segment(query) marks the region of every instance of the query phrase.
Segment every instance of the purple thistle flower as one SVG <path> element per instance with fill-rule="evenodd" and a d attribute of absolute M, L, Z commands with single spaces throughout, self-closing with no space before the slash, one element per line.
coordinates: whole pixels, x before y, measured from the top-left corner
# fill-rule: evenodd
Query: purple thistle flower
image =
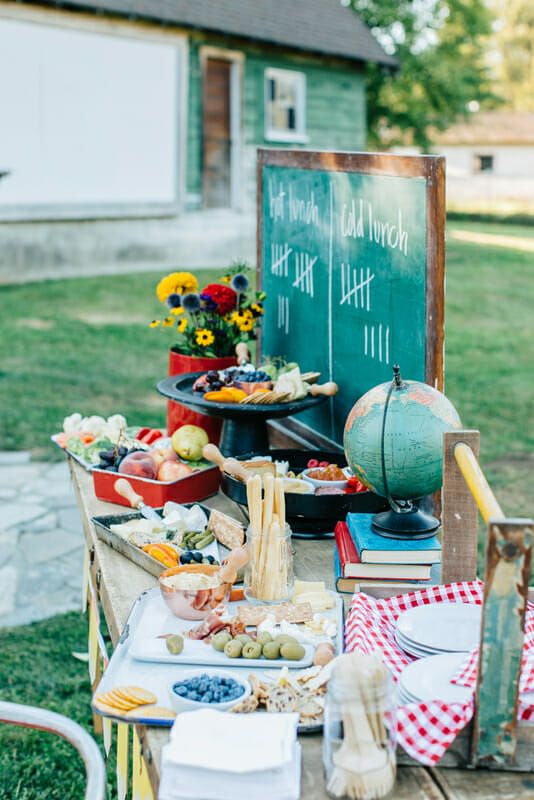
<path fill-rule="evenodd" d="M 172 293 L 166 298 L 166 303 L 169 308 L 177 308 L 181 306 L 182 300 L 181 296 L 177 293 Z"/>
<path fill-rule="evenodd" d="M 243 293 L 248 289 L 249 285 L 249 281 L 246 275 L 242 273 L 238 273 L 233 276 L 231 283 L 231 287 L 238 293 Z"/>

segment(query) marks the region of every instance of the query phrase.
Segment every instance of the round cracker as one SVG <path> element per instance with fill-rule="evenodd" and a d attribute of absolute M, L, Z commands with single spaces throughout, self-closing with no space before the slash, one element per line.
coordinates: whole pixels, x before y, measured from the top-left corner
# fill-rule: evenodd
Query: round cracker
<path fill-rule="evenodd" d="M 153 693 L 141 687 L 133 686 L 127 686 L 115 688 L 116 692 L 127 700 L 138 705 L 149 704 L 153 704 L 157 702 L 157 696 Z"/>
<path fill-rule="evenodd" d="M 164 707 L 152 705 L 143 705 L 126 712 L 125 716 L 133 718 L 148 719 L 173 719 L 176 717 L 176 713 L 172 710 Z"/>
<path fill-rule="evenodd" d="M 137 703 L 131 701 L 125 700 L 115 693 L 115 690 L 110 690 L 99 697 L 102 701 L 110 705 L 125 711 L 129 710 L 135 707 Z"/>
<path fill-rule="evenodd" d="M 124 711 L 112 706 L 110 706 L 104 702 L 96 698 L 93 701 L 93 706 L 100 712 L 105 716 L 120 717 L 124 717 L 128 713 Z"/>

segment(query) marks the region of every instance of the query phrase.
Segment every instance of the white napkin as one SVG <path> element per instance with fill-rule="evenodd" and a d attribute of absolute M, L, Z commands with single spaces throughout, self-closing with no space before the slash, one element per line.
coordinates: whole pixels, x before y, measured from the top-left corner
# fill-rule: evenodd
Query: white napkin
<path fill-rule="evenodd" d="M 229 714 L 208 708 L 178 715 L 173 725 L 166 756 L 169 763 L 198 769 L 230 773 L 248 773 L 281 768 L 293 758 L 299 714 L 267 714 L 263 712 L 240 715 Z"/>

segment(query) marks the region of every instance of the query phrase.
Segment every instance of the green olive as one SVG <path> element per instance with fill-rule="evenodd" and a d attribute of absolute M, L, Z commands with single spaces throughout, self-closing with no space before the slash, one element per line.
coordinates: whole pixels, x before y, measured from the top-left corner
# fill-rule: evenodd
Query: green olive
<path fill-rule="evenodd" d="M 282 645 L 280 652 L 282 658 L 289 660 L 300 660 L 304 657 L 305 653 L 305 648 L 301 644 L 295 643 L 286 643 Z"/>
<path fill-rule="evenodd" d="M 211 641 L 212 646 L 215 650 L 220 652 L 224 651 L 225 645 L 233 639 L 230 634 L 226 632 L 221 632 L 214 635 Z"/>
<path fill-rule="evenodd" d="M 272 641 L 272 637 L 271 634 L 266 631 L 258 634 L 256 638 L 256 641 L 262 645 L 262 646 Z"/>
<path fill-rule="evenodd" d="M 178 634 L 166 637 L 166 645 L 168 652 L 175 655 L 179 655 L 183 650 L 184 644 L 184 640 L 182 636 Z"/>
<path fill-rule="evenodd" d="M 293 637 L 287 634 L 278 634 L 280 635 L 276 636 L 274 641 L 278 642 L 281 646 L 286 643 L 293 644 L 298 644 L 297 640 Z"/>
<path fill-rule="evenodd" d="M 232 658 L 240 658 L 243 646 L 242 642 L 238 641 L 236 638 L 227 642 L 224 647 L 224 652 L 227 657 Z"/>
<path fill-rule="evenodd" d="M 263 654 L 267 659 L 271 660 L 275 660 L 279 658 L 280 654 L 280 645 L 277 641 L 272 641 L 265 644 L 262 649 Z"/>
<path fill-rule="evenodd" d="M 251 641 L 244 644 L 242 650 L 242 657 L 249 659 L 256 659 L 261 657 L 262 653 L 262 645 L 258 642 Z"/>
<path fill-rule="evenodd" d="M 241 642 L 243 644 L 253 641 L 252 637 L 250 635 L 246 634 L 240 634 L 235 637 L 236 640 Z"/>

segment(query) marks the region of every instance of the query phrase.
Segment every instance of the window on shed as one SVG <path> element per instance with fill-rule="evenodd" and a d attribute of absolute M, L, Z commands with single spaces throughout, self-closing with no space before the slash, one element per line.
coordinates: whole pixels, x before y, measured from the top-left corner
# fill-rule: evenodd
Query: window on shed
<path fill-rule="evenodd" d="M 486 154 L 482 156 L 478 154 L 474 156 L 474 171 L 477 173 L 488 172 L 492 172 L 494 168 L 494 156 Z"/>
<path fill-rule="evenodd" d="M 276 141 L 306 141 L 305 105 L 306 99 L 306 78 L 304 73 L 282 69 L 268 68 L 265 72 L 265 138 Z"/>

